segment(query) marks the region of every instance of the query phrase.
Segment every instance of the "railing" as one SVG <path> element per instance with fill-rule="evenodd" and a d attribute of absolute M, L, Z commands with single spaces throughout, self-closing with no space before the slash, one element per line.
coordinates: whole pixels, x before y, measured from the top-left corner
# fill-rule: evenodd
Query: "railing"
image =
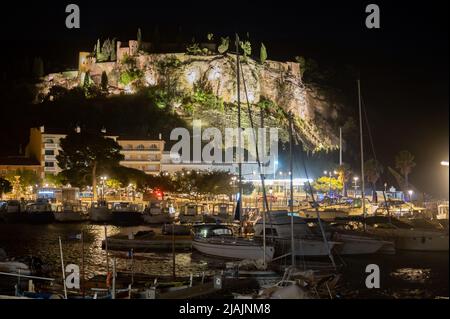
<path fill-rule="evenodd" d="M 56 171 L 56 167 L 44 167 L 44 171 L 47 172 L 55 172 Z"/>
<path fill-rule="evenodd" d="M 159 148 L 122 148 L 122 151 L 158 151 L 158 152 L 162 150 Z"/>
<path fill-rule="evenodd" d="M 44 158 L 44 160 L 56 160 L 56 155 L 45 155 Z"/>
<path fill-rule="evenodd" d="M 44 143 L 44 148 L 49 149 L 56 149 L 58 146 L 58 144 L 54 143 Z"/>

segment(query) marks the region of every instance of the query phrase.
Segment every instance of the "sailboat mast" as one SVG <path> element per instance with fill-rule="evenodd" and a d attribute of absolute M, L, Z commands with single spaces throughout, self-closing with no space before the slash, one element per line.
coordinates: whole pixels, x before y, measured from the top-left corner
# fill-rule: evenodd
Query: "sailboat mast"
<path fill-rule="evenodd" d="M 343 156 L 342 149 L 342 127 L 340 127 L 339 130 L 339 164 L 340 166 L 343 165 L 343 159 L 342 154 Z"/>
<path fill-rule="evenodd" d="M 364 164 L 364 158 L 363 137 L 363 131 L 362 114 L 361 93 L 360 85 L 360 81 L 359 78 L 357 82 L 358 86 L 358 99 L 359 113 L 360 135 L 360 141 L 361 163 L 361 179 L 362 185 L 361 183 L 362 201 L 362 207 L 364 219 L 364 221 L 366 217 L 365 200 L 365 185 Z"/>
<path fill-rule="evenodd" d="M 241 112 L 240 89 L 240 69 L 239 46 L 239 37 L 236 33 L 236 62 L 237 84 L 237 94 L 238 116 L 238 157 L 237 155 L 238 161 L 238 171 L 239 199 L 237 203 L 241 227 L 243 222 L 242 213 L 243 188 L 242 181 L 242 150 L 241 145 L 242 147 L 241 134 Z"/>
<path fill-rule="evenodd" d="M 291 265 L 295 267 L 295 258 L 294 235 L 294 206 L 293 199 L 294 201 L 293 194 L 293 135 L 293 127 L 292 114 L 290 111 L 289 116 L 289 146 L 290 144 L 289 153 L 289 159 L 290 193 L 290 210 L 291 220 L 290 218 L 291 224 Z"/>

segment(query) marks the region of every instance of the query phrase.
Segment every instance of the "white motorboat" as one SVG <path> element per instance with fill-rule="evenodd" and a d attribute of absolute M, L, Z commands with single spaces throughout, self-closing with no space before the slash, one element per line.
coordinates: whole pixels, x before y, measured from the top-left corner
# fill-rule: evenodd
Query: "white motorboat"
<path fill-rule="evenodd" d="M 117 202 L 112 204 L 112 208 L 111 212 L 112 218 L 113 223 L 123 225 L 140 225 L 142 222 L 143 205 L 129 202 Z"/>
<path fill-rule="evenodd" d="M 34 202 L 26 205 L 27 218 L 27 222 L 36 223 L 50 223 L 54 221 L 54 217 L 52 207 L 48 199 L 39 198 Z"/>
<path fill-rule="evenodd" d="M 206 206 L 193 203 L 189 203 L 181 207 L 178 217 L 180 223 L 195 223 L 202 222 L 203 220 L 203 216 L 205 212 L 205 207 Z"/>
<path fill-rule="evenodd" d="M 433 225 L 426 227 L 422 225 L 419 227 L 415 226 L 413 222 L 408 222 L 399 220 L 393 217 L 387 217 L 376 216 L 365 218 L 366 230 L 369 234 L 373 234 L 381 238 L 395 242 L 396 249 L 404 250 L 423 251 L 449 251 L 449 235 L 448 230 L 439 229 Z"/>
<path fill-rule="evenodd" d="M 54 213 L 54 217 L 57 222 L 80 222 L 88 219 L 88 213 L 86 207 L 79 204 L 71 203 L 65 203 L 56 207 L 56 211 Z"/>
<path fill-rule="evenodd" d="M 297 216 L 293 216 L 293 223 L 294 241 L 295 255 L 300 256 L 328 256 L 329 252 L 328 248 L 332 251 L 341 243 L 334 241 L 328 241 L 328 246 L 325 243 L 322 238 L 316 236 L 312 233 L 304 219 Z M 291 250 L 291 217 L 286 210 L 281 210 L 279 211 L 271 211 L 268 219 L 265 224 L 266 232 L 266 238 L 271 239 L 275 242 L 277 250 L 285 253 Z M 263 237 L 263 225 L 262 218 L 259 218 L 254 225 L 255 237 Z"/>
<path fill-rule="evenodd" d="M 112 217 L 111 208 L 106 201 L 102 200 L 101 200 L 96 203 L 93 203 L 89 209 L 89 217 L 91 221 L 96 222 L 107 222 L 112 221 Z"/>
<path fill-rule="evenodd" d="M 174 218 L 174 214 L 175 214 L 173 206 L 164 201 L 158 200 L 153 200 L 149 202 L 149 205 L 145 209 L 143 215 L 143 219 L 145 223 L 152 224 L 165 224 L 172 223 Z"/>
<path fill-rule="evenodd" d="M 192 244 L 193 248 L 206 255 L 214 256 L 224 258 L 242 260 L 247 259 L 258 260 L 264 259 L 264 249 L 263 244 L 258 241 L 242 238 L 235 237 L 231 228 L 223 225 L 203 225 L 195 230 L 195 236 Z M 273 258 L 275 250 L 273 246 L 265 246 L 265 261 L 270 262 Z"/>
<path fill-rule="evenodd" d="M 447 204 L 443 204 L 438 206 L 438 212 L 436 216 L 436 219 L 441 220 L 449 220 L 449 207 L 448 202 Z"/>

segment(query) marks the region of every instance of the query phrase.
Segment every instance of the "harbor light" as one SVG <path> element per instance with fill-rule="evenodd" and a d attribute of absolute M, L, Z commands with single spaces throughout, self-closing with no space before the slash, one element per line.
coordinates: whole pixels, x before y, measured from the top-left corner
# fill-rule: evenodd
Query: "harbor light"
<path fill-rule="evenodd" d="M 443 166 L 447 166 L 448 168 L 449 164 L 449 161 L 441 161 L 440 165 L 441 164 Z"/>

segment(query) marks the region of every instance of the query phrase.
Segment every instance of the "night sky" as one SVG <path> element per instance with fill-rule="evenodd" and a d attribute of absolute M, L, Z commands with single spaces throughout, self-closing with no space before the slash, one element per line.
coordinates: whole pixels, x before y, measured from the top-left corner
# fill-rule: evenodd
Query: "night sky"
<path fill-rule="evenodd" d="M 77 51 L 92 50 L 97 38 L 114 37 L 124 40 L 135 38 L 137 28 L 142 27 L 144 41 L 150 35 L 157 24 L 163 41 L 173 41 L 179 29 L 187 41 L 194 35 L 198 39 L 213 31 L 216 37 L 249 32 L 252 40 L 256 42 L 263 41 L 268 49 L 269 60 L 291 60 L 297 55 L 312 57 L 322 65 L 351 65 L 359 70 L 362 84 L 362 92 L 378 158 L 385 166 L 394 165 L 394 154 L 404 148 L 416 155 L 417 165 L 411 177 L 411 181 L 428 192 L 448 194 L 448 169 L 440 166 L 440 160 L 448 160 L 448 10 L 444 1 L 432 1 L 416 3 L 409 1 L 374 1 L 370 2 L 344 1 L 216 1 L 166 1 L 157 5 L 152 1 L 129 1 L 75 1 L 81 8 L 81 29 L 66 29 L 64 23 L 66 15 L 64 6 L 74 2 L 56 1 L 41 1 L 37 3 L 24 3 L 12 8 L 2 10 L 1 29 L 3 58 L 2 69 L 9 70 L 20 57 L 42 56 L 46 64 L 46 72 L 59 70 L 63 67 L 77 67 Z M 367 3 L 377 3 L 381 10 L 381 30 L 369 30 L 364 27 L 365 15 L 364 8 Z M 355 102 L 348 107 L 357 109 L 356 79 L 353 87 L 349 86 L 345 94 Z M 370 147 L 368 143 L 366 147 L 370 155 Z"/>

